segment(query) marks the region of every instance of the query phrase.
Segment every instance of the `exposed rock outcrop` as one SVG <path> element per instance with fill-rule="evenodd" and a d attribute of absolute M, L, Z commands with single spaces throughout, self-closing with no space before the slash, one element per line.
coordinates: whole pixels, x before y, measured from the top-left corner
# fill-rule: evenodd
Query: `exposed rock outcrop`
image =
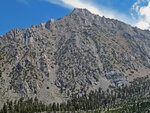
<path fill-rule="evenodd" d="M 46 24 L 34 25 L 26 29 L 15 29 L 10 31 L 0 38 L 0 102 L 2 103 L 8 99 L 8 98 L 13 100 L 22 97 L 28 98 L 37 96 L 42 101 L 48 104 L 53 101 L 58 102 L 66 101 L 74 93 L 82 94 L 91 90 L 98 89 L 100 86 L 104 91 L 111 85 L 117 87 L 130 82 L 135 77 L 150 75 L 150 31 L 141 30 L 119 21 L 98 16 L 93 14 L 86 9 L 74 9 L 72 13 L 64 17 L 57 20 L 50 19 Z"/>

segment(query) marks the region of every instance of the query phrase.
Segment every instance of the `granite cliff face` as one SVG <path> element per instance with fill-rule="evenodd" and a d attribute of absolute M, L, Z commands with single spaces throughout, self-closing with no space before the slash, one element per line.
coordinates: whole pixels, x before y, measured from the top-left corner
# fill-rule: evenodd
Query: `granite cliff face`
<path fill-rule="evenodd" d="M 0 38 L 0 104 L 4 102 L 8 99 L 14 100 L 23 97 L 28 98 L 36 96 L 45 103 L 66 101 L 71 95 L 76 93 L 80 94 L 87 93 L 91 90 L 97 89 L 100 87 L 105 91 L 110 85 L 116 87 L 127 84 L 135 78 L 150 75 L 150 31 L 141 30 L 119 21 L 95 15 L 85 9 L 74 9 L 72 13 L 64 17 L 57 20 L 50 19 L 46 24 L 34 25 L 26 29 L 15 29 L 10 31 Z"/>

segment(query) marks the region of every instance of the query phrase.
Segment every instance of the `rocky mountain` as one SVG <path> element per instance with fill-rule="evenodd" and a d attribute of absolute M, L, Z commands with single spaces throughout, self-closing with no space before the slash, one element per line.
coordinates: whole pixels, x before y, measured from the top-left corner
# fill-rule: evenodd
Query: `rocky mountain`
<path fill-rule="evenodd" d="M 93 14 L 86 9 L 74 9 L 72 13 L 64 17 L 57 20 L 50 19 L 46 24 L 33 25 L 29 28 L 25 29 L 13 29 L 0 38 L 0 106 L 8 99 L 13 100 L 23 97 L 27 98 L 36 97 L 43 102 L 47 104 L 53 102 L 60 102 L 65 101 L 71 97 L 72 95 L 77 93 L 80 95 L 86 92 L 88 94 L 89 91 L 101 88 L 105 91 L 111 86 L 116 87 L 120 86 L 124 84 L 129 84 L 134 78 L 146 76 L 150 76 L 150 31 L 137 28 L 116 20 L 98 16 Z"/>

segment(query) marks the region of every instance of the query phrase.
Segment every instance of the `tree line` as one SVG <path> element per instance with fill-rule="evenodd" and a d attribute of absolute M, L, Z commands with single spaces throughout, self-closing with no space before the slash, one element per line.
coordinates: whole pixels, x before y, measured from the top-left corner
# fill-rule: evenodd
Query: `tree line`
<path fill-rule="evenodd" d="M 98 90 L 92 91 L 88 94 L 85 92 L 81 97 L 77 94 L 72 95 L 71 99 L 66 102 L 60 103 L 52 103 L 48 105 L 46 105 L 40 101 L 39 101 L 37 97 L 24 100 L 24 98 L 21 98 L 17 101 L 7 101 L 4 105 L 0 112 L 1 113 L 32 113 L 45 111 L 50 112 L 57 112 L 55 111 L 63 112 L 67 112 L 84 111 L 88 112 L 91 111 L 95 111 L 95 113 L 99 113 L 102 111 L 108 113 L 124 113 L 128 112 L 133 113 L 131 112 L 142 113 L 146 113 L 145 112 L 149 113 L 150 103 L 150 90 L 149 92 L 150 86 L 150 81 L 148 77 L 141 77 L 143 78 L 138 78 L 136 79 L 128 85 L 124 85 L 116 88 L 112 86 L 106 91 L 103 91 L 100 87 Z"/>

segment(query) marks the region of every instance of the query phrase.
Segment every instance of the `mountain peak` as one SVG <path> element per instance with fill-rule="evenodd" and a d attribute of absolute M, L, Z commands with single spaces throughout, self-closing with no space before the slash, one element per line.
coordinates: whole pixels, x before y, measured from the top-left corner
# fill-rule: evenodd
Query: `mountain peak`
<path fill-rule="evenodd" d="M 61 18 L 56 20 L 52 20 L 52 19 L 47 22 L 45 26 L 46 26 L 47 29 L 49 29 L 62 28 L 63 31 L 64 29 L 69 27 L 70 28 L 74 27 L 78 28 L 79 26 L 86 25 L 91 25 L 94 19 L 94 14 L 93 14 L 88 10 L 86 9 L 76 8 L 72 11 L 73 12 L 67 15 L 63 18 Z M 67 24 L 69 25 L 65 27 L 65 28 L 61 26 L 65 26 Z"/>
<path fill-rule="evenodd" d="M 88 9 L 84 8 L 73 8 L 75 9 L 71 12 L 90 12 Z"/>
<path fill-rule="evenodd" d="M 85 15 L 92 14 L 88 9 L 84 8 L 85 9 L 81 8 L 74 8 L 74 9 L 71 14 L 84 14 Z"/>

